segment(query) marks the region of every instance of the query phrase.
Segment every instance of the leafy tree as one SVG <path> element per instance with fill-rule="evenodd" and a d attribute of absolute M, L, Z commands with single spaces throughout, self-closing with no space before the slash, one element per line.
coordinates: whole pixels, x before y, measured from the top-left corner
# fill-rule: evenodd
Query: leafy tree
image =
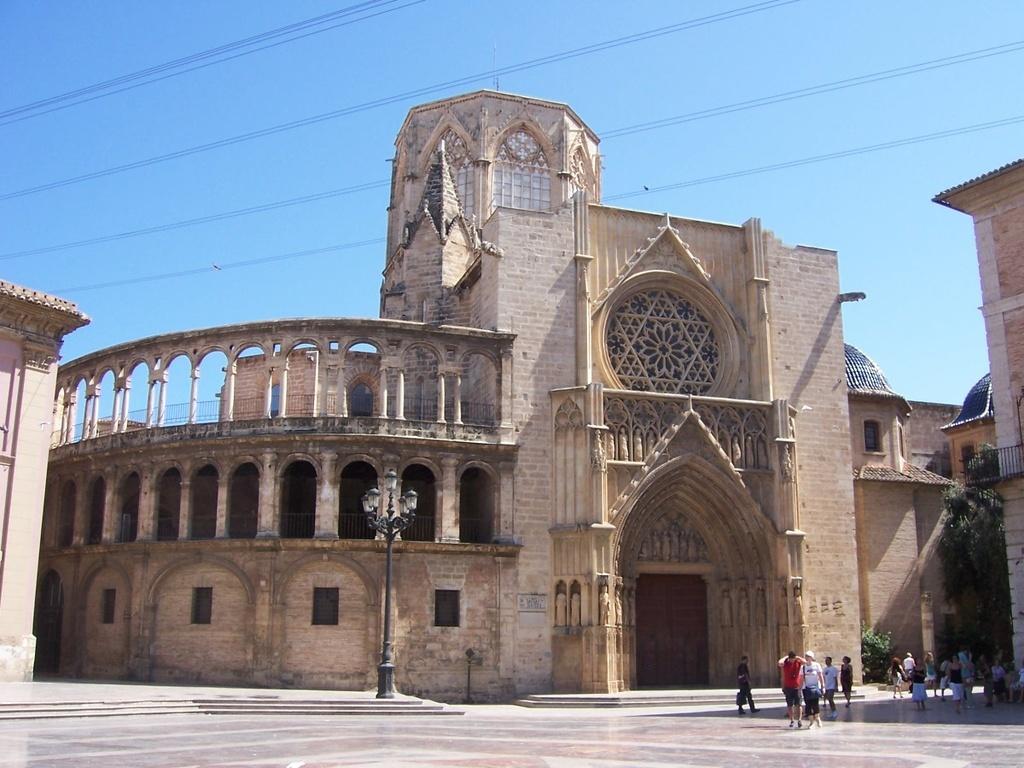
<path fill-rule="evenodd" d="M 945 510 L 939 548 L 946 597 L 955 609 L 953 623 L 945 640 L 949 652 L 966 644 L 975 654 L 1005 652 L 1012 648 L 1012 631 L 1008 571 L 1001 496 L 991 488 L 965 487 L 958 484 L 947 489 L 944 500 Z"/>
<path fill-rule="evenodd" d="M 874 630 L 866 624 L 862 624 L 861 658 L 864 682 L 885 682 L 886 674 L 892 656 L 893 644 L 890 633 Z"/>

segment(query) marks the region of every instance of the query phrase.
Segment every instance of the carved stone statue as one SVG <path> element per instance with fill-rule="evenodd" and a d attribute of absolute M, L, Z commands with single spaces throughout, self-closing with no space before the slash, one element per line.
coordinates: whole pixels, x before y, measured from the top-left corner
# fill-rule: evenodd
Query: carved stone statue
<path fill-rule="evenodd" d="M 571 596 L 570 607 L 570 626 L 581 626 L 581 596 L 579 592 L 573 592 Z"/>
<path fill-rule="evenodd" d="M 560 627 L 567 625 L 567 599 L 564 591 L 560 591 L 556 594 L 555 603 L 555 625 Z"/>
<path fill-rule="evenodd" d="M 608 586 L 606 583 L 601 585 L 599 595 L 599 624 L 602 626 L 608 626 L 610 623 L 610 599 Z"/>

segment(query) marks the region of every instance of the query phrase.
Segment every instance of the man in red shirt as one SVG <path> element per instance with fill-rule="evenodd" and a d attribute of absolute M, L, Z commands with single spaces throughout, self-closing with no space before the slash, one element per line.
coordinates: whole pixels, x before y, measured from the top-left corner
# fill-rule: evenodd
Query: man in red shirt
<path fill-rule="evenodd" d="M 786 699 L 787 711 L 789 718 L 789 728 L 802 727 L 800 694 L 802 669 L 805 662 L 804 658 L 796 655 L 795 651 L 790 650 L 786 657 L 781 658 L 778 662 L 778 666 L 781 671 L 783 691 Z"/>

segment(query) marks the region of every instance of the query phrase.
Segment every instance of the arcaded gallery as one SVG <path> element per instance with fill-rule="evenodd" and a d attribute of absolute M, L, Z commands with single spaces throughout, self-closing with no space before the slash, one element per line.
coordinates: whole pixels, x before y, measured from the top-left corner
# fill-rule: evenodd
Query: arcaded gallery
<path fill-rule="evenodd" d="M 613 692 L 645 686 L 733 685 L 736 660 L 748 654 L 758 685 L 775 685 L 775 659 L 792 647 L 858 656 L 861 608 L 858 568 L 849 561 L 857 521 L 836 252 L 782 243 L 755 218 L 734 226 L 602 205 L 599 137 L 565 104 L 484 90 L 412 108 L 397 135 L 378 319 L 265 320 L 134 340 L 66 362 L 59 368 L 54 443 L 50 456 L 36 620 L 37 672 L 77 677 L 357 689 L 374 687 L 384 612 L 384 541 L 368 526 L 361 499 L 394 469 L 398 493 L 417 492 L 416 519 L 394 544 L 394 647 L 398 690 L 440 700 L 464 693 L 467 648 L 478 654 L 473 695 L 494 701 L 543 692 Z"/>

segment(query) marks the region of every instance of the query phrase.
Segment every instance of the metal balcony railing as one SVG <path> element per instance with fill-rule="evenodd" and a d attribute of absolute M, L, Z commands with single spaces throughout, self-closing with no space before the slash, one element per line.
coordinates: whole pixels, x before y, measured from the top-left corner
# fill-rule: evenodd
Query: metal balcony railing
<path fill-rule="evenodd" d="M 1009 479 L 1024 477 L 1024 446 L 1020 444 L 997 449 L 986 447 L 964 462 L 965 484 L 969 486 L 991 486 Z"/>

